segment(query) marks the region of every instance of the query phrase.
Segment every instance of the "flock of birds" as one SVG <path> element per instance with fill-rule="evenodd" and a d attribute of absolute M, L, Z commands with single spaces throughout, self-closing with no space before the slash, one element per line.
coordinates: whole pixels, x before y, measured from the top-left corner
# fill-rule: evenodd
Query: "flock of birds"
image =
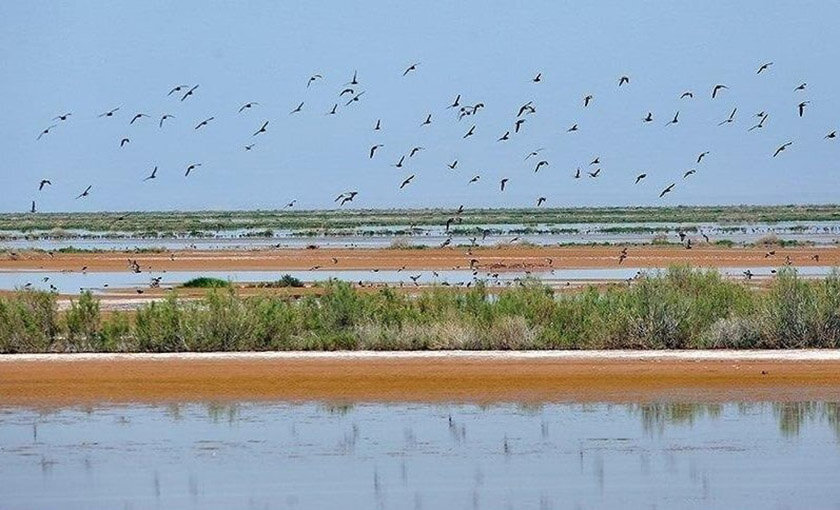
<path fill-rule="evenodd" d="M 446 105 L 445 110 L 452 113 L 459 122 L 465 119 L 462 140 L 470 140 L 480 128 L 477 119 L 485 105 L 480 101 L 469 103 L 462 101 L 462 94 L 454 94 L 454 99 Z M 358 73 L 354 72 L 351 78 L 342 85 L 331 108 L 324 115 L 337 115 L 340 108 L 358 107 L 367 97 Z M 531 100 L 521 103 L 510 115 L 510 124 L 500 129 L 495 143 L 503 144 L 523 133 L 524 126 L 530 117 L 537 114 L 538 106 Z M 175 104 L 198 100 L 202 89 L 198 84 L 172 86 L 166 95 L 168 100 Z M 145 112 L 130 112 L 128 126 L 155 120 L 160 131 L 177 119 L 176 115 L 164 113 L 154 119 Z M 601 158 L 596 156 L 586 164 L 577 167 L 571 175 L 575 180 L 585 176 L 592 180 L 602 176 Z M 253 131 L 247 134 L 249 142 L 242 147 L 246 151 L 251 151 L 265 134 L 272 128 L 275 121 L 261 120 L 255 123 Z M 56 115 L 52 124 L 38 132 L 37 141 L 56 136 L 55 131 L 72 122 L 73 112 Z M 807 82 L 792 88 L 796 112 L 800 118 L 807 114 L 811 102 L 806 98 Z M 524 155 L 524 160 L 532 165 L 533 173 L 547 170 L 551 165 L 549 159 L 543 157 L 543 148 L 535 148 Z M 399 170 L 407 169 L 414 158 L 427 148 L 413 145 L 406 153 L 396 155 L 392 166 Z M 350 189 L 333 196 L 338 208 L 354 201 L 360 193 L 358 189 Z M 746 131 L 751 132 L 763 129 L 771 115 L 766 111 L 760 111 L 753 116 L 755 120 Z M 710 154 L 710 150 L 698 150 L 695 167 L 680 173 L 683 180 L 697 173 L 697 169 Z M 716 82 L 707 93 L 714 101 L 730 93 L 729 85 Z M 794 144 L 794 140 L 786 140 L 782 143 L 768 148 L 768 156 L 778 158 Z M 217 119 L 214 114 L 193 122 L 193 131 L 209 129 Z M 368 160 L 381 158 L 385 143 L 375 143 L 366 150 Z M 239 105 L 237 115 L 245 115 L 260 108 L 260 102 L 248 101 Z M 121 105 L 98 114 L 99 118 L 105 120 L 115 119 L 125 112 Z M 421 63 L 414 63 L 402 70 L 402 79 L 408 79 L 420 72 Z M 417 177 L 417 173 L 410 173 L 399 180 L 398 191 L 411 186 Z M 304 82 L 307 89 L 319 86 L 325 76 L 315 73 Z M 672 182 L 658 191 L 659 199 L 674 191 L 679 181 L 676 175 Z M 185 179 L 201 169 L 202 162 L 192 162 L 183 169 Z M 617 79 L 616 88 L 621 89 L 632 87 L 631 76 L 623 75 Z M 717 125 L 724 126 L 736 122 L 739 108 L 734 107 L 729 115 Z M 593 94 L 584 94 L 580 104 L 585 111 L 597 100 Z M 680 123 L 680 111 L 676 110 L 663 125 L 669 128 Z M 95 185 L 90 184 L 76 194 L 76 199 L 83 199 L 94 193 Z M 754 73 L 759 76 L 771 72 L 773 62 L 767 62 L 760 65 Z M 307 107 L 307 101 L 300 101 L 287 115 L 300 115 Z M 436 115 L 429 113 L 418 124 L 425 129 L 436 121 Z M 688 89 L 679 95 L 680 102 L 695 100 L 695 93 Z M 158 177 L 158 167 L 154 166 L 141 181 L 152 181 Z M 654 113 L 649 111 L 640 119 L 643 125 L 655 123 Z M 498 183 L 499 191 L 504 193 L 512 179 L 503 176 Z M 539 87 L 544 81 L 542 73 L 538 72 L 530 80 L 532 86 Z M 369 128 L 377 134 L 385 129 L 381 117 Z M 641 185 L 649 174 L 640 171 L 633 179 L 635 185 Z M 38 182 L 38 192 L 53 184 L 48 176 Z M 453 172 L 459 168 L 459 159 L 455 159 L 445 165 Z M 119 139 L 119 148 L 124 147 L 131 143 L 131 137 L 125 136 Z M 548 198 L 541 195 L 534 198 L 535 205 L 540 208 Z M 482 174 L 476 174 L 467 181 L 468 185 L 479 182 Z M 833 130 L 824 135 L 826 140 L 837 139 L 837 132 Z M 576 122 L 566 130 L 569 134 L 578 131 L 579 126 Z M 453 215 L 452 221 L 458 222 L 463 207 Z M 32 200 L 30 211 L 37 212 L 37 200 Z M 290 200 L 284 208 L 293 208 L 298 200 Z"/>

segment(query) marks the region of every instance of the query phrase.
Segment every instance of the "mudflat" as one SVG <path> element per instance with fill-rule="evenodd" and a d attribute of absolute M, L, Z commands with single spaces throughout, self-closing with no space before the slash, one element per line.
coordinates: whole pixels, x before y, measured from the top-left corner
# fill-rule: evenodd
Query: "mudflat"
<path fill-rule="evenodd" d="M 625 402 L 680 401 L 703 402 L 744 401 L 840 401 L 840 351 L 712 351 L 642 352 L 632 351 L 464 352 L 378 353 L 368 352 L 326 353 L 122 354 L 10 355 L 0 356 L 0 405 L 53 406 L 143 402 L 265 400 L 306 401 L 437 402 Z"/>

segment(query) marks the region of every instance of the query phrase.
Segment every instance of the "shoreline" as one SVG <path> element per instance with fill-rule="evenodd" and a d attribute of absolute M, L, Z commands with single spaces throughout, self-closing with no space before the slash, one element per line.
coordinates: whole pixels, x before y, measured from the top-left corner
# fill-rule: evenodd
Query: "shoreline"
<path fill-rule="evenodd" d="M 0 356 L 0 406 L 52 407 L 104 403 L 162 403 L 180 401 L 316 401 L 464 403 L 542 402 L 639 402 L 840 401 L 840 350 L 771 351 L 538 351 L 310 352 L 186 353 L 160 354 L 28 354 Z"/>

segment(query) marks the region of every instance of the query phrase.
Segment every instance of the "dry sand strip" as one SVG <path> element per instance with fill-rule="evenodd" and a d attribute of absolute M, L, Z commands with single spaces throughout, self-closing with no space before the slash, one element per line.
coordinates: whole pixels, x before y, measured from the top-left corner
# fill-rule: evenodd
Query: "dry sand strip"
<path fill-rule="evenodd" d="M 253 250 L 249 251 L 178 251 L 165 253 L 137 254 L 130 252 L 79 253 L 49 255 L 42 252 L 23 252 L 12 257 L 0 259 L 0 270 L 19 270 L 86 271 L 129 271 L 128 260 L 136 260 L 144 271 L 258 270 L 263 271 L 304 270 L 315 268 L 326 270 L 369 270 L 373 269 L 442 270 L 469 267 L 472 259 L 481 271 L 508 271 L 619 267 L 620 246 L 538 247 L 511 245 L 502 247 L 402 249 L 379 248 L 371 249 L 345 248 Z M 796 266 L 840 266 L 840 247 L 734 248 L 700 245 L 688 251 L 680 246 L 631 246 L 622 265 L 628 267 L 659 268 L 677 264 L 688 264 L 701 267 L 780 267 L 788 260 Z"/>
<path fill-rule="evenodd" d="M 182 401 L 243 401 L 464 402 L 687 402 L 840 400 L 840 350 L 801 350 L 793 351 L 560 351 L 536 352 L 408 352 L 133 354 L 0 355 L 0 405 L 43 407 L 105 403 L 152 403 Z"/>

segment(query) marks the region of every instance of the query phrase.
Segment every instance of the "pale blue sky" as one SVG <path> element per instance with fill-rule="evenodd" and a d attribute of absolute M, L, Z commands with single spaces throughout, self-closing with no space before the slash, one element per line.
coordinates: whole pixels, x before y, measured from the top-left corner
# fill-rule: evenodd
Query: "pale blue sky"
<path fill-rule="evenodd" d="M 354 207 L 529 206 L 540 196 L 547 197 L 547 206 L 838 202 L 840 139 L 824 140 L 825 134 L 840 127 L 838 2 L 736 2 L 516 1 L 410 2 L 208 2 L 204 1 L 84 2 L 0 2 L 0 211 L 25 211 L 33 198 L 41 211 L 279 208 L 294 198 L 299 208 L 332 208 L 334 195 L 352 188 L 360 191 Z M 509 142 L 495 142 L 512 124 L 520 104 L 533 99 L 537 112 Z M 459 120 L 446 107 L 459 93 L 464 104 L 483 102 L 487 107 L 476 116 Z M 356 69 L 359 73 L 361 100 L 347 108 L 337 95 Z M 577 165 L 585 170 L 596 155 L 602 160 L 600 178 L 571 178 Z M 183 102 L 166 93 L 177 84 L 201 84 L 194 96 Z M 540 146 L 549 165 L 536 174 L 524 155 Z M 414 145 L 427 148 L 400 169 L 391 166 Z M 39 132 L 53 123 L 52 118 L 68 111 L 74 115 L 36 142 Z M 764 129 L 746 133 L 761 109 L 771 114 Z M 709 93 L 716 82 L 731 87 L 713 101 Z M 792 139 L 795 144 L 777 158 L 770 157 L 777 147 Z M 802 99 L 811 101 L 802 120 L 795 109 Z M 660 201 L 659 190 L 676 181 L 674 192 Z M 187 179 L 183 173 L 190 162 L 204 163 Z M 160 130 L 157 121 L 164 112 L 176 116 Z M 265 120 L 270 121 L 266 135 L 250 136 Z M 238 108 L 249 100 L 261 105 L 238 115 Z M 372 161 L 367 154 L 374 143 L 385 145 Z M 216 119 L 200 131 L 192 127 L 210 115 Z M 114 118 L 97 118 L 98 114 L 120 105 Z M 717 126 L 737 106 L 735 123 Z M 89 198 L 74 199 L 88 184 L 94 185 Z M 325 78 L 306 88 L 307 78 L 317 72 Z M 775 64 L 757 77 L 756 68 L 766 60 Z M 54 186 L 38 193 L 41 178 L 51 179 Z M 417 176 L 404 190 L 396 189 L 410 173 Z M 403 78 L 404 68 L 420 61 L 417 71 Z M 680 125 L 663 126 L 680 109 Z M 590 108 L 581 108 L 585 94 L 596 96 Z M 628 87 L 616 87 L 622 74 L 632 77 Z M 649 174 L 643 184 L 632 185 L 636 173 Z M 475 123 L 476 135 L 465 141 L 461 136 Z M 712 151 L 701 165 L 694 164 L 698 153 Z M 157 165 L 158 179 L 140 182 Z M 300 115 L 287 114 L 301 101 L 306 102 Z M 138 111 L 152 116 L 128 125 Z M 506 192 L 498 191 L 501 177 L 510 178 Z M 695 92 L 694 100 L 678 98 L 685 89 Z M 646 125 L 640 120 L 650 110 L 656 120 Z M 682 173 L 696 167 L 698 173 L 683 181 Z M 377 117 L 382 119 L 383 131 L 372 131 Z M 792 90 L 803 81 L 809 85 L 803 93 Z M 324 115 L 338 101 L 338 115 Z M 544 73 L 540 84 L 530 82 L 537 72 Z M 118 146 L 123 136 L 132 140 L 124 149 Z M 479 183 L 466 185 L 473 175 L 482 175 Z M 254 151 L 246 152 L 243 145 L 256 141 Z M 429 112 L 433 124 L 420 127 Z M 458 158 L 454 172 L 444 165 Z M 576 122 L 580 131 L 565 133 Z"/>

